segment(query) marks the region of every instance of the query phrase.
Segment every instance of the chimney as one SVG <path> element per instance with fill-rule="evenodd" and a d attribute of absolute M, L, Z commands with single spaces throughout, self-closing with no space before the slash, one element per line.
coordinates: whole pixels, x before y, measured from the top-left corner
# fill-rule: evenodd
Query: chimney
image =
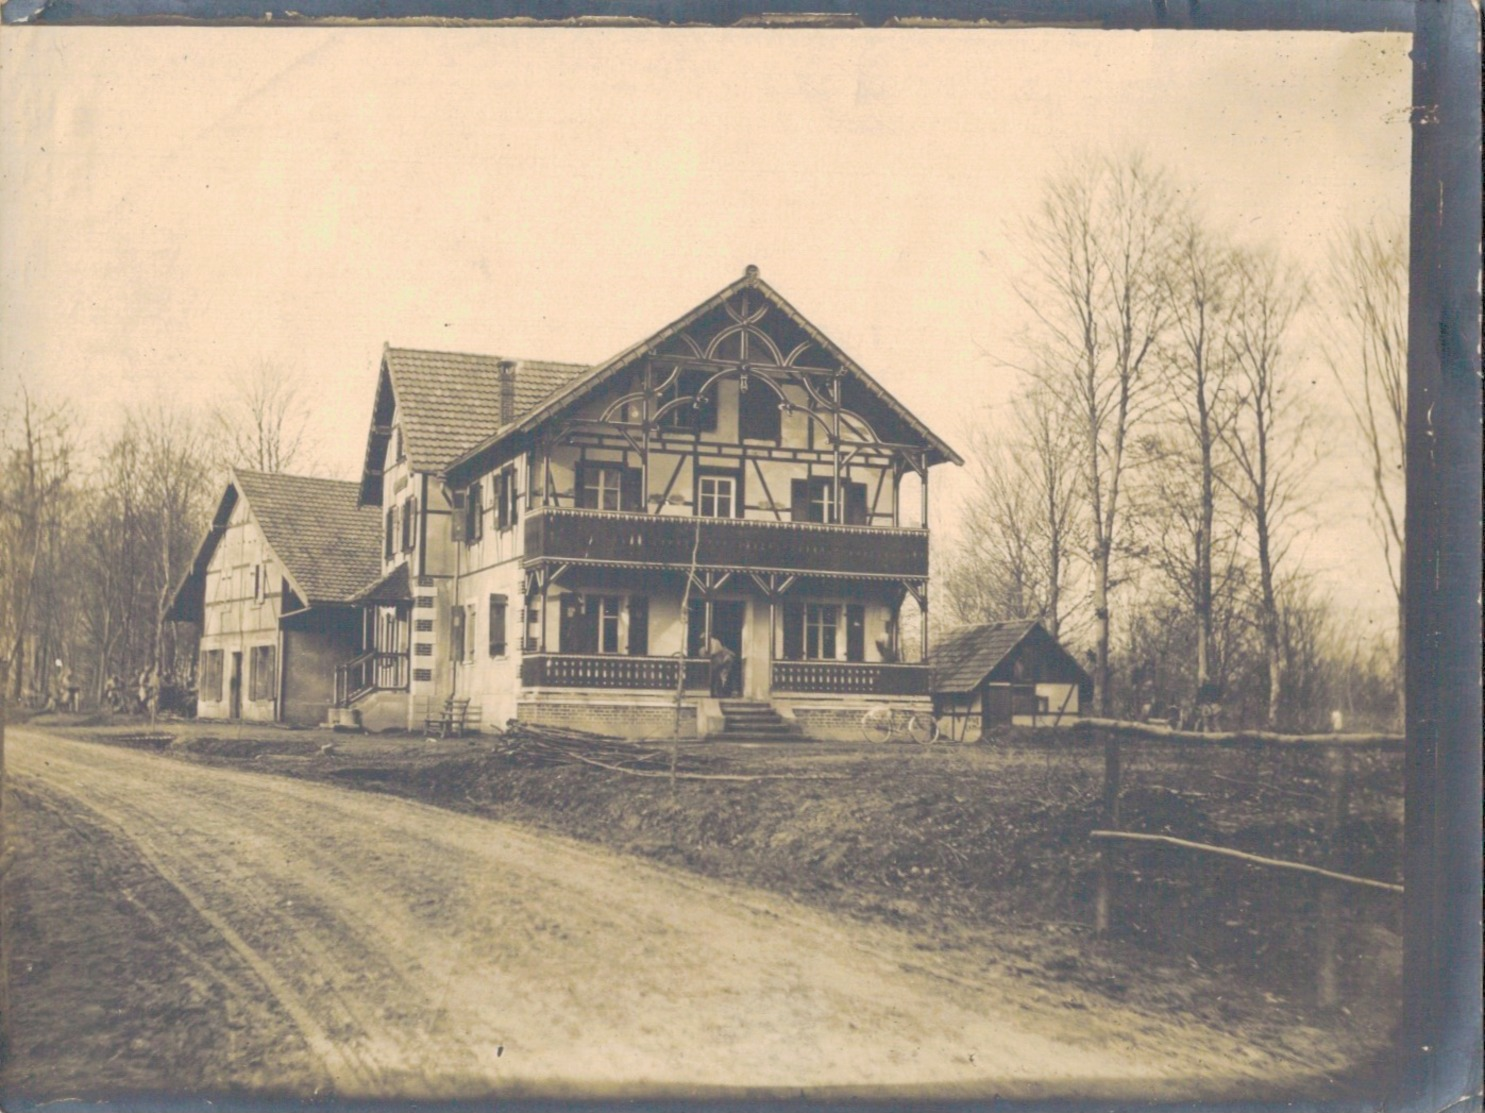
<path fill-rule="evenodd" d="M 501 360 L 498 366 L 499 376 L 500 423 L 503 427 L 515 419 L 515 382 L 516 362 L 511 360 Z"/>

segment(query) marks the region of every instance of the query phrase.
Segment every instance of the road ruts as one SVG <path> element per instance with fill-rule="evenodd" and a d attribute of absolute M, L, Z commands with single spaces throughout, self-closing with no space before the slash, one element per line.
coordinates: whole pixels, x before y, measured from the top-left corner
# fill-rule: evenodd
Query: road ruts
<path fill-rule="evenodd" d="M 452 1097 L 497 1093 L 539 1094 L 676 1092 L 841 1093 L 869 1091 L 1016 1096 L 1125 1093 L 1175 1097 L 1258 1080 L 1276 1066 L 1206 1028 L 1153 1025 L 1146 1017 L 1059 1011 L 1010 978 L 981 983 L 936 976 L 915 962 L 910 939 L 814 913 L 772 895 L 736 889 L 559 838 L 394 798 L 293 779 L 214 768 L 14 729 L 7 736 L 8 774 L 131 844 L 253 970 L 258 986 L 299 1027 L 325 1074 L 301 1084 L 345 1096 Z"/>

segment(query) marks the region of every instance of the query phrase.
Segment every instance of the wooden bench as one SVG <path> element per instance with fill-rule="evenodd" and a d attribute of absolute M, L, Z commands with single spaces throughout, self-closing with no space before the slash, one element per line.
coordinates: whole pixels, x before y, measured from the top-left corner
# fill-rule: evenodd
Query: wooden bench
<path fill-rule="evenodd" d="M 471 709 L 471 702 L 468 698 L 460 699 L 450 697 L 437 707 L 430 705 L 424 719 L 424 730 L 429 736 L 438 738 L 461 737 L 465 734 L 478 731 L 480 711 L 477 707 Z"/>

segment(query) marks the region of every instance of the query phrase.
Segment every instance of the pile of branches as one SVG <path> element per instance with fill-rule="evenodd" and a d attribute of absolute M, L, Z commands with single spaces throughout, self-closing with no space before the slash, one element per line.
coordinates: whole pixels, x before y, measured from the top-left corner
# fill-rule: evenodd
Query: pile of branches
<path fill-rule="evenodd" d="M 668 776 L 671 769 L 672 752 L 668 743 L 658 747 L 655 742 L 634 743 L 601 734 L 527 722 L 511 719 L 489 749 L 493 754 L 525 764 L 542 765 L 587 764 L 622 772 L 646 775 Z M 676 773 L 698 774 L 715 765 L 715 760 L 692 754 L 676 754 Z"/>

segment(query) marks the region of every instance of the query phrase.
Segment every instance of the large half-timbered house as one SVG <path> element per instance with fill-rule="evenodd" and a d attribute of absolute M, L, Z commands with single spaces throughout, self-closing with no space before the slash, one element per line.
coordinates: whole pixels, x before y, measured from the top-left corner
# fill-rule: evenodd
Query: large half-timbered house
<path fill-rule="evenodd" d="M 878 701 L 927 706 L 928 473 L 959 456 L 748 268 L 742 278 L 655 334 L 596 367 L 387 349 L 381 367 L 360 496 L 382 516 L 382 576 L 358 596 L 366 611 L 364 651 L 341 670 L 340 699 L 369 725 L 417 722 L 422 709 L 449 697 L 472 699 L 491 723 L 514 717 L 632 735 L 668 734 L 680 713 L 683 733 L 718 733 L 733 705 L 710 695 L 706 650 L 714 638 L 737 655 L 729 695 L 778 714 L 814 736 L 855 732 L 864 707 Z M 904 607 L 916 612 L 922 643 L 904 645 Z"/>

